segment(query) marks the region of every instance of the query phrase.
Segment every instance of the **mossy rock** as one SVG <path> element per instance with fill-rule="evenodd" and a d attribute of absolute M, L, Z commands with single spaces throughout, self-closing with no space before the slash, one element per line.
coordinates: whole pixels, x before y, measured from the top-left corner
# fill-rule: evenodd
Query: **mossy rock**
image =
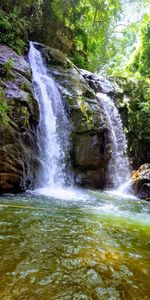
<path fill-rule="evenodd" d="M 7 104 L 6 117 L 6 122 L 1 123 L 0 132 L 1 139 L 0 140 L 0 192 L 18 192 L 26 190 L 26 189 L 35 185 L 35 180 L 40 164 L 38 158 L 38 152 L 36 136 L 36 129 L 39 119 L 39 110 L 38 105 L 33 95 L 30 68 L 27 60 L 23 57 L 18 55 L 8 47 L 0 45 L 0 70 L 2 70 L 6 61 L 7 61 L 11 56 L 14 62 L 11 72 L 11 76 L 4 76 L 2 72 L 0 75 L 1 83 L 0 85 L 4 92 L 6 104 Z"/>

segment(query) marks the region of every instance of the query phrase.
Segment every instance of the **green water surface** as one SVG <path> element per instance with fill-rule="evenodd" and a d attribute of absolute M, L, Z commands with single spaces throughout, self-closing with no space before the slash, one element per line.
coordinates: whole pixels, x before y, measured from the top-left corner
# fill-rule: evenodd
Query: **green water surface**
<path fill-rule="evenodd" d="M 67 193 L 60 191 L 60 195 L 54 191 L 51 196 L 38 195 L 35 193 L 28 193 L 16 196 L 11 195 L 7 195 L 0 198 L 0 300 L 112 300 L 121 299 L 138 300 L 140 299 L 145 300 L 150 299 L 150 222 L 149 216 L 150 208 L 150 204 L 146 202 L 135 199 L 130 199 L 106 192 L 104 193 L 78 190 Z"/>

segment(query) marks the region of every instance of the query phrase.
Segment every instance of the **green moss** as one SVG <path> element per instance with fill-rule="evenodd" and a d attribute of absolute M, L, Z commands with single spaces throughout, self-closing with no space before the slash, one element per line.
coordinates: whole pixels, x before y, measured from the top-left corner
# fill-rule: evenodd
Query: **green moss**
<path fill-rule="evenodd" d="M 21 116 L 21 120 L 20 125 L 24 126 L 28 125 L 29 121 L 29 112 L 26 106 L 22 106 L 20 110 Z"/>
<path fill-rule="evenodd" d="M 4 89 L 1 87 L 0 88 L 0 123 L 7 123 L 7 111 L 8 109 L 6 100 L 5 93 Z"/>
<path fill-rule="evenodd" d="M 28 93 L 31 93 L 32 92 L 32 88 L 27 80 L 23 80 L 23 78 L 20 84 L 20 89 Z"/>
<path fill-rule="evenodd" d="M 80 109 L 83 115 L 83 121 L 86 122 L 87 128 L 90 130 L 92 130 L 94 127 L 93 115 L 92 111 L 90 111 L 87 107 L 87 105 L 84 97 L 82 96 L 83 97 L 79 97 L 78 102 Z"/>
<path fill-rule="evenodd" d="M 96 97 L 93 95 L 93 91 L 91 91 L 88 89 L 87 89 L 84 95 L 86 97 L 90 99 L 92 99 Z"/>
<path fill-rule="evenodd" d="M 12 72 L 12 70 L 14 66 L 14 62 L 12 58 L 10 58 L 4 63 L 3 68 L 3 74 L 5 78 L 9 79 L 13 76 L 11 70 Z"/>
<path fill-rule="evenodd" d="M 10 47 L 20 55 L 24 53 L 26 50 L 26 46 L 29 26 L 30 24 L 28 20 L 24 17 L 22 17 L 20 13 L 20 9 L 16 9 L 14 5 L 14 9 L 10 12 L 9 13 L 2 10 L 0 12 L 0 26 L 1 30 L 0 39 L 0 43 L 8 45 Z"/>

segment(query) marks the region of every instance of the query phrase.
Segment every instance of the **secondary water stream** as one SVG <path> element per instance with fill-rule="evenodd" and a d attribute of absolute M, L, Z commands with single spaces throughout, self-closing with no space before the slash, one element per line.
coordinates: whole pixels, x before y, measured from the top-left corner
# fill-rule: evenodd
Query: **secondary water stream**
<path fill-rule="evenodd" d="M 106 116 L 109 126 L 109 133 L 112 149 L 112 153 L 110 161 L 108 167 L 108 182 L 112 182 L 111 183 L 114 189 L 116 189 L 126 182 L 128 182 L 130 177 L 129 164 L 127 152 L 127 142 L 123 128 L 122 121 L 119 112 L 114 103 L 113 99 L 109 96 L 103 93 L 97 93 L 97 95 L 103 105 Z"/>
<path fill-rule="evenodd" d="M 107 188 L 113 188 L 114 190 L 118 190 L 118 193 L 123 193 L 128 186 L 129 188 L 130 176 L 130 169 L 127 150 L 127 142 L 120 114 L 115 104 L 115 90 L 113 84 L 109 80 L 102 76 L 83 70 L 79 70 L 88 83 L 90 87 L 94 90 L 101 106 L 103 108 L 103 112 L 107 121 L 108 127 L 108 132 L 109 138 L 111 145 L 111 156 L 110 160 L 108 164 L 107 177 Z"/>

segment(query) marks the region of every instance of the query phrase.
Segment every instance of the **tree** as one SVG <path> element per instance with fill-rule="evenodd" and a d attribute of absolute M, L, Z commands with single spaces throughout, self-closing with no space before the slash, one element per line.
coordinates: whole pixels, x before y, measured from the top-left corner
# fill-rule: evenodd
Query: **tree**
<path fill-rule="evenodd" d="M 121 8 L 121 0 L 67 0 L 45 0 L 42 4 L 42 13 L 41 40 L 43 42 L 59 49 L 68 54 L 72 57 L 74 62 L 81 67 L 87 68 L 93 70 L 99 65 L 103 65 L 107 60 L 107 48 L 111 27 L 117 22 Z"/>
<path fill-rule="evenodd" d="M 139 31 L 139 35 L 137 47 L 133 57 L 133 59 L 129 67 L 129 68 L 131 71 L 132 72 L 137 72 L 141 75 L 150 78 L 150 14 L 146 14 L 143 18 L 141 23 Z"/>

